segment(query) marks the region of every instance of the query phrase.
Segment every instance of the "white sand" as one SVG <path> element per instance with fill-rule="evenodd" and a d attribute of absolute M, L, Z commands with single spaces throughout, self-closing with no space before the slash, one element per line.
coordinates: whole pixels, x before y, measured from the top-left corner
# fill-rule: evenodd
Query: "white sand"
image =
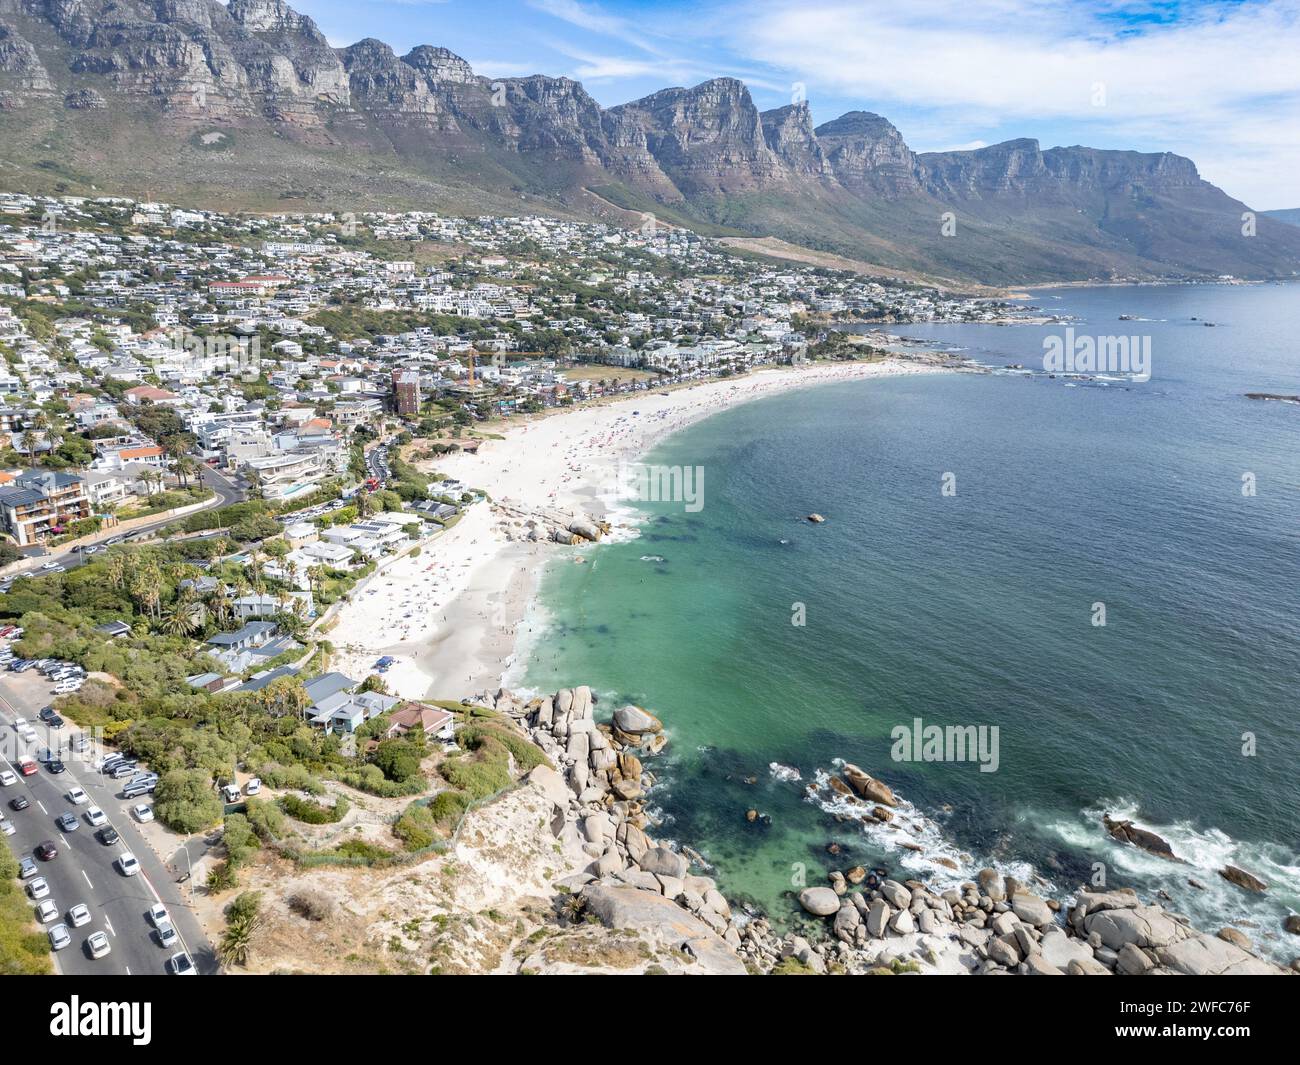
<path fill-rule="evenodd" d="M 383 654 L 399 659 L 386 675 L 391 692 L 406 697 L 452 699 L 497 686 L 511 663 L 519 623 L 535 590 L 540 565 L 568 550 L 549 544 L 508 543 L 485 502 L 473 505 L 454 528 L 425 545 L 419 557 L 402 559 L 371 579 L 340 612 L 338 625 L 327 635 L 340 653 L 335 667 L 360 680 Z M 840 363 L 761 371 L 736 379 L 718 379 L 663 394 L 651 391 L 608 403 L 548 412 L 507 430 L 503 440 L 485 440 L 477 454 L 458 452 L 435 461 L 436 470 L 488 493 L 492 499 L 531 509 L 548 505 L 603 515 L 614 500 L 618 464 L 632 461 L 668 435 L 723 409 L 784 390 L 833 381 L 934 372 L 931 366 L 888 359 L 877 363 Z M 609 516 L 617 525 L 622 515 L 616 504 Z"/>

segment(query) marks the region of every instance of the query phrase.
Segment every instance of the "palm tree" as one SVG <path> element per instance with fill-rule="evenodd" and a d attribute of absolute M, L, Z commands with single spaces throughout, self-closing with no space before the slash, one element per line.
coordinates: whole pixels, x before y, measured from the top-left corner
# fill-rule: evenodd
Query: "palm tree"
<path fill-rule="evenodd" d="M 219 628 L 223 628 L 231 621 L 233 610 L 229 599 L 218 590 L 211 595 L 208 600 L 208 607 Z"/>
<path fill-rule="evenodd" d="M 194 617 L 194 610 L 195 602 L 189 592 L 185 592 L 178 596 L 167 614 L 163 624 L 164 631 L 173 636 L 187 636 L 194 632 L 198 627 Z"/>

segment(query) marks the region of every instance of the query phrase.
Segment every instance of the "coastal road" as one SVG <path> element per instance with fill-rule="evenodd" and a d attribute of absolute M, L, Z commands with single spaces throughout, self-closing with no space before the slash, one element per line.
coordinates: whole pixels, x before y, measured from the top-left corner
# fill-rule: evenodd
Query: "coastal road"
<path fill-rule="evenodd" d="M 159 975 L 165 972 L 165 961 L 178 950 L 188 951 L 201 975 L 217 972 L 217 959 L 188 903 L 194 884 L 177 885 L 176 872 L 166 866 L 129 813 L 130 806 L 147 799 L 124 800 L 118 795 L 122 784 L 98 773 L 85 759 L 100 754 L 93 741 L 84 757 L 66 751 L 75 729 L 47 730 L 37 717 L 49 699 L 48 684 L 35 676 L 6 674 L 0 680 L 0 769 L 12 769 L 19 782 L 0 789 L 0 810 L 16 830 L 6 840 L 18 859 L 33 855 L 36 845 L 49 839 L 60 851 L 53 861 L 39 862 L 37 875 L 45 878 L 61 915 L 42 928 L 66 921 L 66 911 L 81 902 L 91 910 L 92 921 L 80 928 L 69 928 L 73 943 L 53 955 L 59 972 L 77 974 Z M 66 772 L 52 775 L 45 764 L 33 776 L 23 777 L 16 768 L 17 759 L 43 747 L 65 750 Z M 165 905 L 181 941 L 169 949 L 160 946 L 145 913 L 158 901 Z M 91 804 L 101 808 L 122 839 L 113 846 L 102 845 L 84 815 Z M 93 961 L 84 943 L 93 930 L 108 933 L 112 953 Z M 16 716 L 26 717 L 39 736 L 29 752 L 11 725 Z M 112 863 L 125 850 L 140 861 L 141 872 L 132 877 L 123 876 Z M 73 813 L 80 823 L 75 831 L 62 831 L 54 820 L 63 813 Z M 89 802 L 75 807 L 65 796 L 76 785 L 88 794 Z M 20 795 L 31 802 L 26 810 L 14 811 L 7 804 Z"/>
<path fill-rule="evenodd" d="M 126 533 L 116 533 L 110 529 L 101 537 L 76 549 L 54 554 L 39 556 L 43 564 L 53 563 L 69 570 L 80 565 L 111 540 L 140 540 L 179 520 L 173 515 L 167 515 L 134 528 Z M 233 479 L 204 464 L 200 469 L 199 480 L 214 491 L 214 496 L 191 514 L 226 506 L 243 500 L 247 493 Z M 29 571 L 33 575 L 41 575 L 41 569 Z M 95 548 L 88 556 L 86 548 Z"/>

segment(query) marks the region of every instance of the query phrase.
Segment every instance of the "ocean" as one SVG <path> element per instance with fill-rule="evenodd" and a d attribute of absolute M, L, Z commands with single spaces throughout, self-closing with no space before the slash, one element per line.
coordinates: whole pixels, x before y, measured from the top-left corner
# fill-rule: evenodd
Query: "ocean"
<path fill-rule="evenodd" d="M 669 437 L 645 461 L 703 471 L 703 506 L 643 502 L 639 537 L 586 550 L 586 564 L 551 563 L 541 585 L 545 631 L 525 651 L 520 680 L 537 691 L 589 683 L 605 716 L 625 700 L 647 706 L 666 723 L 671 743 L 652 763 L 657 834 L 703 853 L 728 895 L 797 924 L 796 889 L 854 865 L 957 884 L 990 863 L 1061 897 L 1085 881 L 1167 894 L 1168 904 L 1208 931 L 1233 923 L 1280 960 L 1300 954 L 1300 941 L 1280 930 L 1283 916 L 1300 908 L 1300 405 L 1245 399 L 1245 392 L 1300 393 L 1300 289 L 1293 285 L 1061 288 L 1031 293 L 1045 311 L 1070 315 L 1076 335 L 1130 335 L 1150 345 L 1150 378 L 1069 379 L 1042 374 L 1044 337 L 1064 335 L 1065 326 L 913 325 L 891 327 L 994 369 L 1020 362 L 1026 371 L 916 376 L 818 386 L 748 403 Z M 808 791 L 845 759 L 888 783 L 904 802 L 892 825 Z M 980 727 L 997 760 L 895 760 L 897 728 L 913 728 Z M 1183 863 L 1170 862 L 1109 839 L 1101 816 L 1127 817 L 1167 838 Z M 1265 880 L 1267 893 L 1251 895 L 1217 875 L 1230 862 Z"/>

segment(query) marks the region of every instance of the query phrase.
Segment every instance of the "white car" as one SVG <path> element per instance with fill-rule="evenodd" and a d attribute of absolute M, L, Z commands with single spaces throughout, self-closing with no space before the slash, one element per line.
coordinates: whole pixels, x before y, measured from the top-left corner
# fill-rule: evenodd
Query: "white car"
<path fill-rule="evenodd" d="M 13 722 L 13 727 L 17 730 L 21 731 L 28 723 L 26 718 L 21 716 L 15 718 Z"/>
<path fill-rule="evenodd" d="M 91 827 L 99 827 L 107 822 L 107 816 L 103 810 L 97 806 L 92 805 L 86 810 L 84 815 L 86 820 Z"/>
<path fill-rule="evenodd" d="M 70 680 L 61 682 L 52 689 L 53 694 L 58 695 L 63 695 L 72 694 L 80 690 L 83 682 Z"/>
<path fill-rule="evenodd" d="M 133 854 L 129 852 L 123 852 L 115 861 L 120 873 L 124 876 L 129 877 L 136 875 L 140 870 L 140 864 Z"/>
<path fill-rule="evenodd" d="M 57 906 L 52 900 L 47 899 L 44 901 L 40 902 L 36 909 L 36 916 L 39 923 L 46 924 L 58 917 L 59 913 Z"/>
<path fill-rule="evenodd" d="M 63 924 L 58 924 L 49 930 L 48 935 L 52 951 L 62 950 L 71 944 L 71 937 L 67 927 Z"/>
<path fill-rule="evenodd" d="M 101 931 L 96 931 L 87 938 L 86 945 L 89 950 L 92 959 L 102 958 L 111 952 L 111 945 L 107 935 Z"/>
<path fill-rule="evenodd" d="M 8 787 L 17 783 L 18 778 L 11 770 L 0 771 L 0 786 Z"/>
<path fill-rule="evenodd" d="M 0 832 L 6 835 L 13 835 L 16 830 L 12 822 L 8 821 L 4 821 L 3 823 L 0 823 Z"/>
<path fill-rule="evenodd" d="M 92 918 L 91 914 L 87 906 L 84 903 L 73 906 L 67 913 L 67 919 L 69 924 L 73 927 L 81 927 L 90 922 Z"/>
<path fill-rule="evenodd" d="M 73 787 L 67 792 L 66 797 L 69 802 L 75 805 L 81 805 L 88 802 L 88 796 L 82 788 L 78 787 Z"/>
<path fill-rule="evenodd" d="M 29 882 L 28 889 L 33 900 L 40 900 L 46 898 L 50 893 L 50 889 L 48 883 L 44 877 L 37 877 Z"/>
<path fill-rule="evenodd" d="M 244 793 L 249 796 L 257 795 L 260 791 L 262 786 L 261 778 L 253 777 L 245 784 Z"/>
<path fill-rule="evenodd" d="M 154 821 L 154 814 L 151 806 L 147 804 L 142 803 L 132 807 L 132 813 L 140 823 L 147 823 Z"/>
<path fill-rule="evenodd" d="M 170 921 L 164 920 L 157 924 L 157 934 L 159 945 L 163 948 L 168 948 L 174 946 L 178 943 L 178 935 Z"/>
<path fill-rule="evenodd" d="M 150 907 L 147 916 L 150 923 L 157 928 L 161 923 L 169 921 L 169 915 L 165 906 L 160 903 L 156 903 Z"/>
<path fill-rule="evenodd" d="M 169 958 L 167 964 L 168 972 L 175 975 L 197 975 L 193 962 L 186 952 L 178 952 Z"/>
<path fill-rule="evenodd" d="M 60 568 L 59 563 L 52 561 L 42 564 L 41 569 L 46 570 L 56 570 Z"/>

